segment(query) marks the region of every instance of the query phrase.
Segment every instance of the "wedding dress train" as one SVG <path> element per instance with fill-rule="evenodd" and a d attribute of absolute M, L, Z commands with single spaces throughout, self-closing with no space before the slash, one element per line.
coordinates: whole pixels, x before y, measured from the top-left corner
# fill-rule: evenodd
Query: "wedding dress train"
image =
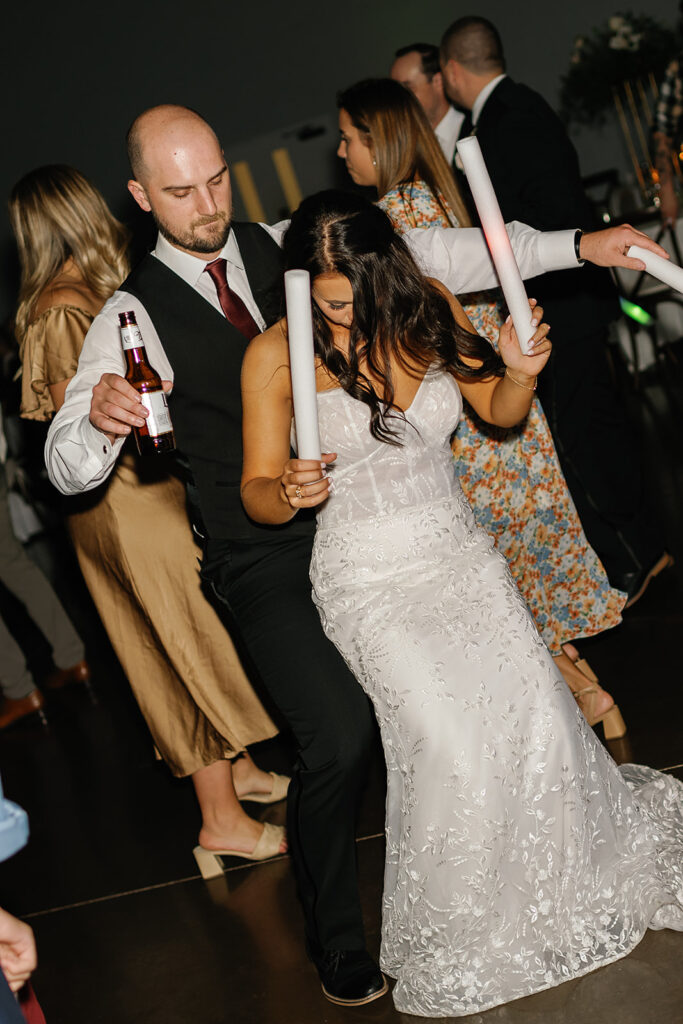
<path fill-rule="evenodd" d="M 393 996 L 400 1011 L 435 1017 L 475 1013 L 577 977 L 628 954 L 649 927 L 683 929 L 683 784 L 649 768 L 631 765 L 618 768 L 587 725 L 539 635 L 507 567 L 488 535 L 478 528 L 454 473 L 449 439 L 462 411 L 461 396 L 450 374 L 428 373 L 403 419 L 394 417 L 402 447 L 377 442 L 369 432 L 369 408 L 338 389 L 318 395 L 322 449 L 339 453 L 332 474 L 334 493 L 320 511 L 310 575 L 324 627 L 375 704 L 388 767 L 387 836 L 381 959 L 382 970 L 397 980 Z"/>

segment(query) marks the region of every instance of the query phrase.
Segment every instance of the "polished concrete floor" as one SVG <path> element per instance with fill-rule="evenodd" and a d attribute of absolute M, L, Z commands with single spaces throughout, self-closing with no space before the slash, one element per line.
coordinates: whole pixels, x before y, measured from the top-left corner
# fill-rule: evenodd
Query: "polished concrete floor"
<path fill-rule="evenodd" d="M 342 1010 L 326 1002 L 303 952 L 302 925 L 287 857 L 256 866 L 226 859 L 226 875 L 207 884 L 199 877 L 192 854 L 199 823 L 191 785 L 171 779 L 164 766 L 154 761 L 147 733 L 101 630 L 86 613 L 94 675 L 94 699 L 78 689 L 65 692 L 52 702 L 50 729 L 26 722 L 0 737 L 0 766 L 7 795 L 28 809 L 32 830 L 30 846 L 0 868 L 0 904 L 29 919 L 37 936 L 40 960 L 34 983 L 49 1024 L 336 1024 L 417 1020 L 397 1014 L 389 997 L 360 1010 Z M 636 407 L 677 566 L 655 581 L 617 630 L 583 645 L 583 650 L 617 699 L 629 726 L 628 738 L 610 748 L 616 759 L 648 763 L 683 778 L 683 691 L 678 653 L 683 627 L 683 543 L 679 527 L 683 493 L 683 459 L 681 455 L 682 388 L 655 380 L 629 399 Z M 683 933 L 650 932 L 630 956 L 580 980 L 462 1021 L 495 1024 L 666 1024 L 683 1021 Z M 378 950 L 383 852 L 383 788 L 381 755 L 377 752 L 360 817 L 358 851 L 363 900 L 370 948 Z M 279 739 L 254 750 L 263 767 L 285 769 L 292 755 L 287 740 Z M 272 822 L 283 822 L 284 807 L 254 807 L 253 812 Z"/>

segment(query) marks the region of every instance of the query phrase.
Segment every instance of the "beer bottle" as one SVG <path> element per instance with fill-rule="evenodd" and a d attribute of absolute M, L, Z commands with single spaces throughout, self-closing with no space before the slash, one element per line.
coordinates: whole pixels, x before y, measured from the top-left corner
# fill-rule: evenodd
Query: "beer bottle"
<path fill-rule="evenodd" d="M 120 333 L 127 365 L 125 378 L 139 393 L 143 404 L 149 413 L 143 427 L 133 427 L 139 453 L 143 455 L 172 452 L 175 448 L 175 440 L 166 396 L 163 391 L 160 377 L 148 362 L 144 342 L 133 311 L 119 314 Z"/>

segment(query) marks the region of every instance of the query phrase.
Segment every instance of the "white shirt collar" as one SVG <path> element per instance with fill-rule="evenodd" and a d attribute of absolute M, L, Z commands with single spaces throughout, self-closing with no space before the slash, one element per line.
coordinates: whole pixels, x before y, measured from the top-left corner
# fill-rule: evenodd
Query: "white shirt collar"
<path fill-rule="evenodd" d="M 182 251 L 173 246 L 163 235 L 159 234 L 152 254 L 173 271 L 192 287 L 196 288 L 207 265 L 207 261 L 197 256 Z M 231 229 L 227 241 L 220 254 L 230 264 L 243 271 L 243 262 L 234 233 Z"/>
<path fill-rule="evenodd" d="M 434 129 L 434 132 L 448 162 L 451 163 L 454 155 L 456 141 L 459 135 L 462 124 L 464 120 L 464 114 L 454 108 L 450 105 L 448 110 L 444 116 Z"/>
<path fill-rule="evenodd" d="M 477 124 L 483 108 L 488 98 L 497 86 L 507 75 L 501 74 L 489 82 L 480 92 L 476 98 L 472 107 L 471 116 L 473 125 Z"/>

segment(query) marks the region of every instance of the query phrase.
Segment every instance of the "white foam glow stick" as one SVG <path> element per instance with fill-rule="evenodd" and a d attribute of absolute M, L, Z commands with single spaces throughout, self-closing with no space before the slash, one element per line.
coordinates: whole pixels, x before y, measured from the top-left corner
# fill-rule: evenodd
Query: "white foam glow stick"
<path fill-rule="evenodd" d="M 476 136 L 471 136 L 457 142 L 457 146 L 492 258 L 515 329 L 522 352 L 528 353 L 528 343 L 536 330 L 531 324 L 532 316 L 522 278 L 518 268 L 496 196 Z"/>
<path fill-rule="evenodd" d="M 683 293 L 683 268 L 646 249 L 636 246 L 631 246 L 628 251 L 627 256 L 642 260 L 645 264 L 647 273 L 676 290 Z"/>
<path fill-rule="evenodd" d="M 321 457 L 318 420 L 310 282 L 310 274 L 304 270 L 290 270 L 285 273 L 285 290 L 287 313 L 287 322 L 295 424 L 298 454 L 300 459 L 313 459 L 319 461 Z"/>

